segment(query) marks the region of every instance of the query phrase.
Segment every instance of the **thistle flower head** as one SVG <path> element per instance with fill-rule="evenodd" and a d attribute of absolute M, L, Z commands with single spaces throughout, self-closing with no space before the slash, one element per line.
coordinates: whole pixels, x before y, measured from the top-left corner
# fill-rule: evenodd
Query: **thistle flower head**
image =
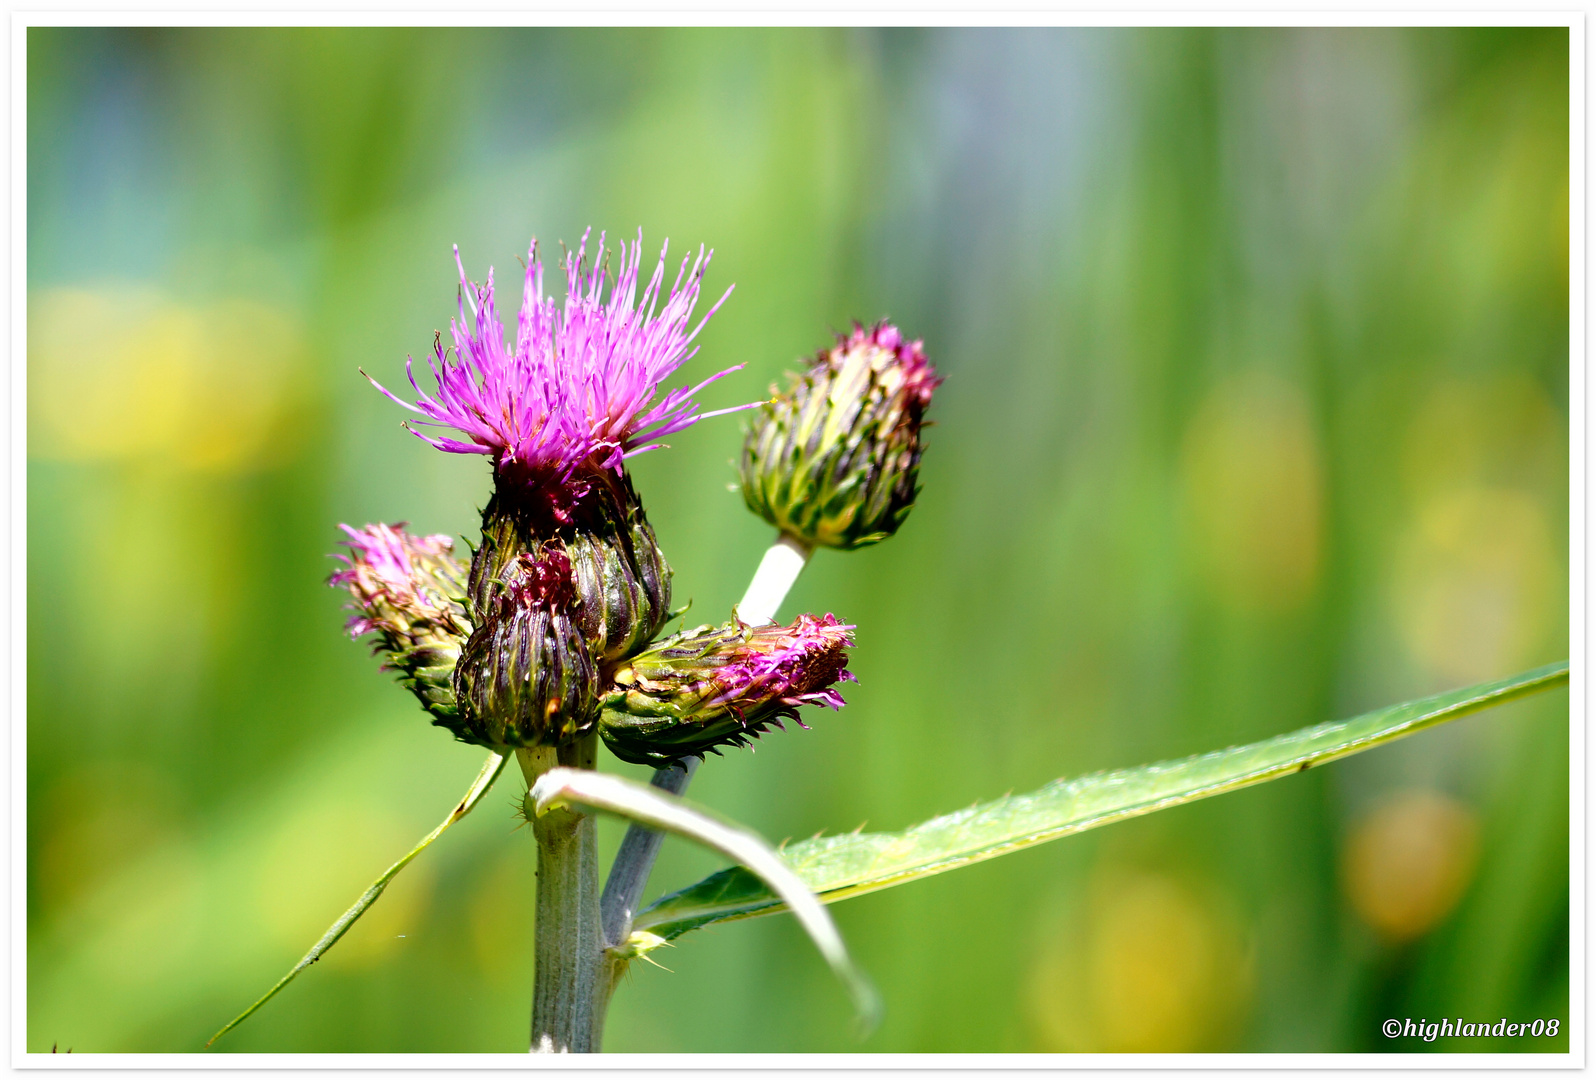
<path fill-rule="evenodd" d="M 543 293 L 543 270 L 534 240 L 529 252 L 514 339 L 508 341 L 496 307 L 493 271 L 481 287 L 467 279 L 456 248 L 460 280 L 459 318 L 451 321 L 452 348 L 437 339 L 429 363 L 436 390 L 423 392 L 408 361 L 407 374 L 418 399 L 412 404 L 377 386 L 389 398 L 424 417 L 420 424 L 454 429 L 461 437 L 414 432 L 441 451 L 490 455 L 497 475 L 552 489 L 582 484 L 580 472 L 607 469 L 620 473 L 624 459 L 659 446 L 659 440 L 704 418 L 692 395 L 738 367 L 723 370 L 695 386 L 661 393 L 659 385 L 695 354 L 694 338 L 731 292 L 730 288 L 695 326 L 690 320 L 712 252 L 683 260 L 663 304 L 666 248 L 639 296 L 642 232 L 634 245 L 619 244 L 618 271 L 607 298 L 608 266 L 602 233 L 590 269 L 586 260 L 586 232 L 575 255 L 566 257 L 567 292 L 562 306 Z"/>
<path fill-rule="evenodd" d="M 815 357 L 806 371 L 795 377 L 788 391 L 762 406 L 746 437 L 739 473 L 746 504 L 777 527 L 812 546 L 852 549 L 880 541 L 893 534 L 906 518 L 916 498 L 923 417 L 940 378 L 927 360 L 920 341 L 906 342 L 896 327 L 884 322 L 870 329 L 859 326 Z"/>
<path fill-rule="evenodd" d="M 658 765 L 716 750 L 721 745 L 743 745 L 783 718 L 798 719 L 797 707 L 816 704 L 839 709 L 845 702 L 833 684 L 854 678 L 846 669 L 846 649 L 853 644 L 850 627 L 829 614 L 819 618 L 805 614 L 789 626 L 744 624 L 738 618 L 718 627 L 701 626 L 655 643 L 615 673 L 615 684 L 600 704 L 599 731 L 613 752 L 625 761 Z"/>
<path fill-rule="evenodd" d="M 350 607 L 355 612 L 346 626 L 352 637 L 375 631 L 382 635 L 385 649 L 389 640 L 407 640 L 436 627 L 457 632 L 465 628 L 463 608 L 457 599 L 463 591 L 463 568 L 452 556 L 453 541 L 446 535 L 418 536 L 407 533 L 404 522 L 391 525 L 376 523 L 358 530 L 342 524 L 350 554 L 335 556 L 347 565 L 329 578 L 329 585 L 347 587 L 355 601 Z"/>
<path fill-rule="evenodd" d="M 705 699 L 706 703 L 737 713 L 772 702 L 790 710 L 807 703 L 839 709 L 846 703 L 832 684 L 854 679 L 846 669 L 846 648 L 852 645 L 851 625 L 843 625 L 830 613 L 819 618 L 801 613 L 790 627 L 771 624 L 751 627 L 734 619 L 734 634 L 741 639 L 736 647 L 721 652 L 725 662 L 716 670 L 711 680 L 717 691 Z"/>
<path fill-rule="evenodd" d="M 414 536 L 405 531 L 403 523 L 390 526 L 379 522 L 357 530 L 343 524 L 349 554 L 337 556 L 346 566 L 329 577 L 329 585 L 347 588 L 353 598 L 347 630 L 355 638 L 367 633 L 377 634 L 376 651 L 388 654 L 387 667 L 401 672 L 401 682 L 415 693 L 437 723 L 448 724 L 456 713 L 451 676 L 461 646 L 472 630 L 462 600 L 465 584 L 464 568 L 452 557 L 452 540 L 444 535 Z"/>

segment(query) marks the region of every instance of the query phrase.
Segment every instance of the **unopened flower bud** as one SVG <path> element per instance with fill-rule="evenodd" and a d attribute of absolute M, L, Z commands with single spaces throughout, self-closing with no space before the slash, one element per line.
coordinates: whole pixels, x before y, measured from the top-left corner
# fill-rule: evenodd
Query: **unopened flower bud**
<path fill-rule="evenodd" d="M 852 550 L 892 536 L 907 516 L 916 498 L 923 415 L 940 380 L 926 358 L 920 341 L 904 342 L 898 328 L 884 322 L 869 330 L 859 327 L 815 358 L 805 372 L 795 377 L 787 393 L 762 406 L 747 434 L 739 471 L 745 503 L 777 528 L 810 545 Z"/>
<path fill-rule="evenodd" d="M 557 544 L 549 543 L 538 557 L 521 552 L 505 569 L 478 626 L 463 647 L 453 685 L 459 705 L 459 724 L 454 730 L 459 739 L 493 748 L 563 745 L 591 731 L 595 719 L 599 686 L 597 668 L 575 617 L 576 593 L 570 562 Z"/>
<path fill-rule="evenodd" d="M 702 626 L 656 642 L 621 668 L 600 704 L 599 732 L 616 757 L 633 763 L 663 766 L 685 757 L 702 755 L 724 745 L 744 745 L 784 717 L 797 720 L 797 707 L 812 704 L 839 708 L 845 703 L 833 684 L 854 678 L 845 668 L 852 626 L 840 624 L 833 616 L 800 615 L 791 626 L 750 626 L 736 619 L 719 627 Z"/>
<path fill-rule="evenodd" d="M 351 554 L 339 556 L 348 566 L 330 576 L 329 585 L 347 587 L 354 600 L 348 628 L 351 636 L 376 633 L 375 651 L 389 654 L 385 667 L 400 671 L 400 682 L 414 693 L 438 725 L 452 727 L 459 721 L 452 680 L 461 646 L 472 631 L 463 606 L 464 568 L 452 557 L 452 539 L 441 535 L 419 537 L 408 534 L 402 524 L 391 526 L 379 523 L 357 530 L 343 524 Z"/>
<path fill-rule="evenodd" d="M 628 476 L 617 482 L 607 475 L 605 488 L 589 497 L 594 504 L 592 525 L 575 529 L 563 543 L 571 563 L 578 597 L 577 620 L 594 654 L 601 663 L 619 662 L 643 649 L 670 620 L 671 572 Z"/>
<path fill-rule="evenodd" d="M 615 663 L 643 648 L 670 620 L 671 572 L 628 477 L 600 471 L 580 484 L 581 495 L 566 511 L 565 521 L 541 513 L 543 495 L 522 501 L 513 485 L 500 486 L 484 512 L 483 541 L 471 566 L 469 590 L 474 610 L 486 611 L 505 586 L 505 576 L 517 558 L 530 551 L 557 548 L 570 563 L 575 596 L 570 610 L 597 664 Z"/>

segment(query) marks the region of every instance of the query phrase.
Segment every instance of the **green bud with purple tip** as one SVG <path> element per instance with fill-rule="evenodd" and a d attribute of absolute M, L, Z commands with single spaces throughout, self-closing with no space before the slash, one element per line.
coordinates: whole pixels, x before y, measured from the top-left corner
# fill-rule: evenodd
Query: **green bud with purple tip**
<path fill-rule="evenodd" d="M 892 536 L 907 517 L 916 497 L 923 417 L 940 378 L 926 359 L 921 341 L 905 342 L 895 326 L 883 322 L 869 331 L 860 326 L 813 360 L 807 370 L 795 377 L 788 391 L 761 406 L 747 433 L 739 470 L 745 504 L 778 528 L 809 545 L 852 550 Z"/>
<path fill-rule="evenodd" d="M 702 626 L 658 641 L 621 667 L 600 703 L 599 732 L 613 753 L 624 761 L 660 767 L 728 745 L 743 745 L 783 718 L 798 719 L 797 707 L 811 703 L 840 709 L 844 702 L 833 684 L 853 679 L 845 667 L 852 629 L 829 614 L 820 618 L 805 614 L 788 627 L 773 624 L 751 626 L 735 619 L 719 627 Z"/>
<path fill-rule="evenodd" d="M 595 470 L 560 487 L 530 483 L 502 474 L 483 516 L 483 541 L 474 556 L 469 577 L 469 596 L 473 611 L 486 612 L 506 587 L 506 578 L 519 557 L 556 547 L 569 562 L 575 596 L 570 610 L 597 664 L 612 664 L 634 654 L 656 636 L 670 618 L 671 571 L 627 475 Z M 563 497 L 553 502 L 551 491 Z"/>
<path fill-rule="evenodd" d="M 356 530 L 344 524 L 350 554 L 337 556 L 348 565 L 331 576 L 329 584 L 350 590 L 354 614 L 346 625 L 351 635 L 376 634 L 375 651 L 388 655 L 384 667 L 400 672 L 400 683 L 415 694 L 437 725 L 453 728 L 460 722 L 452 677 L 461 649 L 473 629 L 463 601 L 465 569 L 452 555 L 452 539 L 441 535 L 418 537 L 406 532 L 402 523 L 391 526 L 379 523 Z"/>
<path fill-rule="evenodd" d="M 557 543 L 549 543 L 538 557 L 523 552 L 507 565 L 475 631 L 464 645 L 453 677 L 459 721 L 453 729 L 459 739 L 496 749 L 565 745 L 593 730 L 599 687 L 598 668 L 575 616 L 576 595 L 570 563 Z"/>

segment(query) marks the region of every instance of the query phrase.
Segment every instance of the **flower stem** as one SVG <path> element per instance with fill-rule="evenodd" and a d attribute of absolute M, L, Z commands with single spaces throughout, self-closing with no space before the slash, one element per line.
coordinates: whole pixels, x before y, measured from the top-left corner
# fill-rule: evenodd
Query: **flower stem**
<path fill-rule="evenodd" d="M 600 925 L 596 822 L 593 815 L 561 807 L 532 818 L 532 828 L 538 847 L 534 987 L 530 1050 L 536 1053 L 595 1052 L 600 1049 L 603 1019 L 611 989 Z M 541 774 L 558 765 L 591 769 L 596 759 L 596 736 L 590 736 L 562 749 L 540 747 L 517 750 L 517 758 L 529 785 Z"/>
<path fill-rule="evenodd" d="M 611 869 L 601 901 L 601 921 L 606 948 L 620 945 L 628 936 L 637 904 L 664 838 L 663 833 L 634 824 L 628 828 Z M 649 783 L 672 794 L 681 794 L 689 784 L 703 759 L 691 757 L 668 767 L 656 770 Z"/>
<path fill-rule="evenodd" d="M 738 615 L 745 623 L 756 625 L 774 621 L 781 604 L 814 550 L 790 534 L 781 533 L 765 554 L 737 609 Z"/>
<path fill-rule="evenodd" d="M 606 947 L 622 945 L 631 932 L 632 919 L 663 840 L 663 834 L 634 824 L 628 828 L 608 877 L 601 902 L 601 921 Z M 773 621 L 782 601 L 811 556 L 812 548 L 783 532 L 767 550 L 736 611 L 744 622 L 756 625 Z M 673 794 L 681 794 L 687 787 L 703 759 L 694 756 L 655 772 L 650 784 Z M 625 962 L 612 962 L 617 977 Z"/>
<path fill-rule="evenodd" d="M 633 824 L 627 831 L 600 899 L 597 874 L 595 821 L 592 815 L 558 808 L 532 820 L 539 851 L 534 986 L 531 1050 L 535 1052 L 595 1052 L 600 1050 L 604 1018 L 613 986 L 626 964 L 605 951 L 629 937 L 632 919 L 664 835 Z M 767 551 L 736 611 L 750 625 L 770 622 L 813 551 L 806 544 L 782 533 Z M 596 735 L 568 747 L 520 749 L 516 754 L 529 786 L 544 772 L 558 765 L 592 769 L 596 755 Z M 694 757 L 656 772 L 651 783 L 675 795 L 684 791 L 702 760 Z"/>

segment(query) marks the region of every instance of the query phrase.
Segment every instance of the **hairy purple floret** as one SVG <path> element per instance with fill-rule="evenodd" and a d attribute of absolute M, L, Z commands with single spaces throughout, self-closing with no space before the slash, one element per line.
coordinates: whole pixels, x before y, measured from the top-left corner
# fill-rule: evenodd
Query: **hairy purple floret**
<path fill-rule="evenodd" d="M 832 683 L 854 679 L 846 667 L 846 648 L 852 644 L 852 625 L 840 623 L 832 614 L 817 617 L 801 613 L 790 627 L 775 625 L 754 627 L 747 642 L 713 675 L 720 691 L 706 700 L 705 704 L 724 705 L 736 711 L 752 703 L 777 704 L 791 708 L 810 703 L 839 709 L 846 703 Z"/>
<path fill-rule="evenodd" d="M 786 718 L 803 725 L 796 710 L 806 704 L 840 708 L 845 702 L 833 684 L 854 679 L 845 666 L 853 628 L 829 614 L 818 618 L 804 614 L 789 626 L 745 624 L 736 618 L 719 627 L 702 626 L 653 643 L 614 674 L 614 683 L 600 703 L 599 730 L 607 745 L 622 761 L 659 766 L 687 757 L 720 752 L 719 747 L 743 745 Z"/>
<path fill-rule="evenodd" d="M 410 360 L 405 370 L 418 399 L 412 404 L 377 385 L 391 400 L 425 417 L 420 424 L 455 429 L 464 439 L 410 429 L 439 450 L 490 455 L 498 473 L 516 473 L 545 483 L 566 484 L 581 467 L 620 471 L 625 458 L 660 446 L 658 441 L 714 413 L 701 413 L 693 397 L 699 390 L 742 365 L 723 370 L 696 385 L 660 394 L 660 384 L 696 353 L 693 340 L 729 295 L 730 288 L 695 326 L 690 322 L 712 251 L 683 260 L 669 292 L 661 305 L 667 245 L 639 297 L 641 242 L 619 244 L 619 271 L 607 299 L 603 297 L 608 276 L 603 233 L 590 270 L 585 259 L 588 231 L 574 256 L 566 257 L 567 291 L 563 306 L 543 294 L 543 273 L 535 239 L 530 247 L 514 341 L 508 343 L 496 309 L 492 268 L 484 286 L 469 282 L 455 248 L 461 281 L 458 318 L 451 321 L 452 348 L 444 346 L 439 335 L 428 363 L 436 386 L 430 394 L 419 387 Z"/>

